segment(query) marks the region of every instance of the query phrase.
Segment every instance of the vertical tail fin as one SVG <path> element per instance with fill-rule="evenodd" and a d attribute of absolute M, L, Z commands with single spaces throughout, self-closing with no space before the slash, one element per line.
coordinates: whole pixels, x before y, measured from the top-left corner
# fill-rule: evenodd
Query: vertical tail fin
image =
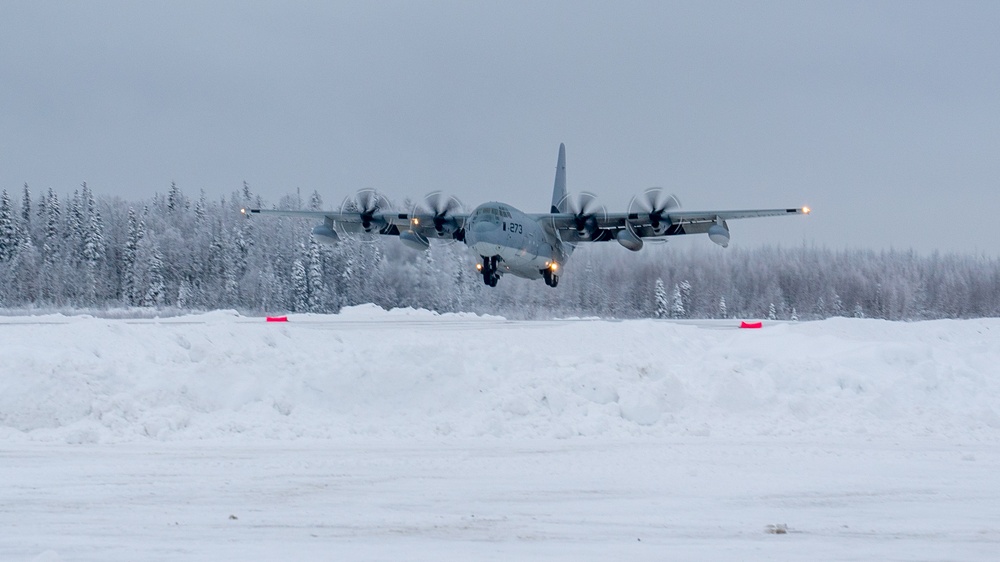
<path fill-rule="evenodd" d="M 561 143 L 559 149 L 551 208 L 551 213 L 561 213 L 566 212 L 565 208 L 567 204 L 565 200 L 566 196 L 566 174 L 565 151 L 565 145 Z"/>

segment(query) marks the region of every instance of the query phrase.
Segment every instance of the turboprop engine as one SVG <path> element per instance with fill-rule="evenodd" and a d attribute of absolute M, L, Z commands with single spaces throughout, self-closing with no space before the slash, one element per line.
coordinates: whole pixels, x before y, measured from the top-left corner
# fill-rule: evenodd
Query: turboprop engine
<path fill-rule="evenodd" d="M 631 227 L 627 226 L 626 228 L 617 232 L 616 239 L 622 246 L 632 251 L 637 251 L 641 250 L 643 246 L 643 242 L 641 238 L 635 234 Z"/>
<path fill-rule="evenodd" d="M 724 248 L 728 246 L 730 239 L 730 234 L 727 223 L 724 221 L 714 223 L 708 230 L 708 235 L 711 241 L 719 245 Z"/>
<path fill-rule="evenodd" d="M 337 233 L 325 224 L 318 225 L 312 229 L 312 236 L 315 237 L 317 242 L 322 244 L 331 246 L 337 244 L 339 241 L 339 237 Z"/>

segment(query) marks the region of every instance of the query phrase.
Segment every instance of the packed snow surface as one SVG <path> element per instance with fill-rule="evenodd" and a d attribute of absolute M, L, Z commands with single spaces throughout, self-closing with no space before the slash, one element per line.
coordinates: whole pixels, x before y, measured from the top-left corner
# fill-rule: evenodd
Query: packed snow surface
<path fill-rule="evenodd" d="M 528 321 L 369 307 L 350 308 L 335 316 L 291 315 L 285 324 L 224 312 L 151 320 L 56 316 L 0 317 L 0 560 L 547 559 L 807 559 L 994 560 L 1000 549 L 1000 319 L 906 323 L 848 319 L 766 324 L 762 330 L 738 330 L 739 321 L 576 320 Z"/>

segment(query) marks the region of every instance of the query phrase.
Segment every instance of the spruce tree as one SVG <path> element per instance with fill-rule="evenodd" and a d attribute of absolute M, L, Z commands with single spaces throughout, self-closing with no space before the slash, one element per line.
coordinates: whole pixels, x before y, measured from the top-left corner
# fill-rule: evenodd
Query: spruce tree
<path fill-rule="evenodd" d="M 60 238 L 59 238 L 61 218 L 61 211 L 58 197 L 51 188 L 48 191 L 46 207 L 47 212 L 46 221 L 45 240 L 43 250 L 43 257 L 47 263 L 53 264 L 55 260 L 55 254 L 60 250 Z"/>
<path fill-rule="evenodd" d="M 73 196 L 70 200 L 70 206 L 67 217 L 68 224 L 64 234 L 66 242 L 66 254 L 69 259 L 69 265 L 76 268 L 83 262 L 82 247 L 84 232 L 84 216 L 83 205 L 79 190 L 74 190 Z"/>
<path fill-rule="evenodd" d="M 207 204 L 205 192 L 203 188 L 200 192 L 200 196 L 195 206 L 194 212 L 197 224 L 204 224 L 207 216 Z"/>
<path fill-rule="evenodd" d="M 23 187 L 22 204 L 21 210 L 22 224 L 25 229 L 30 232 L 31 218 L 31 196 L 28 184 L 26 182 Z"/>
<path fill-rule="evenodd" d="M 181 279 L 178 291 L 178 296 L 176 302 L 177 309 L 187 309 L 191 304 L 192 291 L 190 282 L 187 277 Z"/>
<path fill-rule="evenodd" d="M 167 207 L 168 211 L 175 212 L 184 209 L 187 205 L 182 193 L 173 180 L 167 198 Z"/>
<path fill-rule="evenodd" d="M 655 285 L 655 318 L 666 318 L 669 314 L 669 308 L 667 295 L 663 281 L 661 278 L 657 278 Z"/>
<path fill-rule="evenodd" d="M 154 245 L 151 252 L 147 270 L 148 282 L 147 289 L 143 298 L 143 305 L 147 307 L 158 307 L 163 305 L 165 298 L 166 289 L 163 274 L 163 265 L 162 256 L 158 248 Z"/>
<path fill-rule="evenodd" d="M 307 274 L 308 294 L 308 310 L 312 312 L 318 312 L 321 310 L 324 291 L 322 264 L 319 243 L 311 236 L 308 258 L 308 270 Z"/>
<path fill-rule="evenodd" d="M 13 216 L 13 211 L 7 191 L 4 189 L 0 195 L 0 262 L 6 262 L 11 260 L 16 253 L 18 242 L 16 229 Z"/>
<path fill-rule="evenodd" d="M 685 316 L 691 315 L 694 311 L 694 305 L 692 297 L 692 286 L 688 280 L 683 280 L 680 284 L 680 288 L 682 299 L 685 309 Z"/>
<path fill-rule="evenodd" d="M 104 232 L 103 222 L 92 193 L 87 190 L 86 209 L 87 221 L 84 227 L 82 242 L 83 240 L 82 254 L 85 262 L 92 267 L 96 267 L 98 262 L 103 256 L 105 251 Z"/>
<path fill-rule="evenodd" d="M 684 318 L 686 315 L 685 306 L 683 301 L 683 297 L 681 289 L 679 285 L 675 284 L 672 298 L 671 317 L 674 318 Z"/>
<path fill-rule="evenodd" d="M 123 294 L 126 303 L 133 306 L 140 304 L 140 292 L 138 288 L 138 253 L 139 245 L 144 236 L 144 224 L 131 207 L 128 211 L 128 231 L 124 251 L 122 256 Z"/>
<path fill-rule="evenodd" d="M 316 211 L 322 210 L 323 205 L 322 198 L 318 192 L 314 190 L 311 195 L 308 206 L 309 210 Z"/>
<path fill-rule="evenodd" d="M 302 259 L 296 258 L 292 265 L 291 276 L 294 294 L 293 312 L 307 312 L 309 309 L 309 301 L 307 275 Z"/>

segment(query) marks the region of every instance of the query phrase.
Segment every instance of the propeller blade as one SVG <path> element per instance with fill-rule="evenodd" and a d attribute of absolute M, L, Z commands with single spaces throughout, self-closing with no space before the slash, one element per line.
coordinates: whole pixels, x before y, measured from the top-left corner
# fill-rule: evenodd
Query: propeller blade
<path fill-rule="evenodd" d="M 607 213 L 606 207 L 597 202 L 597 196 L 588 192 L 583 192 L 578 194 L 567 194 L 560 202 L 557 208 L 565 208 L 570 213 L 574 215 L 574 225 L 579 235 L 592 239 L 599 230 L 598 216 L 606 217 Z"/>
<path fill-rule="evenodd" d="M 676 196 L 666 193 L 662 188 L 654 187 L 646 190 L 641 196 L 633 197 L 629 211 L 630 214 L 642 214 L 648 216 L 651 225 L 654 229 L 658 229 L 664 217 L 669 211 L 680 208 L 680 203 Z"/>
<path fill-rule="evenodd" d="M 365 234 L 370 234 L 374 226 L 376 214 L 389 210 L 390 206 L 388 200 L 376 190 L 371 188 L 365 188 L 350 196 L 346 197 L 341 206 L 341 212 L 347 214 L 356 213 L 360 220 L 360 225 Z M 346 226 L 342 225 L 342 230 L 345 235 L 352 238 L 359 233 Z"/>
<path fill-rule="evenodd" d="M 460 201 L 454 196 L 447 195 L 440 191 L 436 191 L 425 196 L 424 200 L 416 205 L 413 211 L 413 215 L 431 215 L 434 228 L 440 238 L 451 232 L 460 230 L 461 226 L 455 218 L 450 215 L 456 212 L 460 212 L 463 207 Z M 445 227 L 453 224 L 452 228 Z"/>

